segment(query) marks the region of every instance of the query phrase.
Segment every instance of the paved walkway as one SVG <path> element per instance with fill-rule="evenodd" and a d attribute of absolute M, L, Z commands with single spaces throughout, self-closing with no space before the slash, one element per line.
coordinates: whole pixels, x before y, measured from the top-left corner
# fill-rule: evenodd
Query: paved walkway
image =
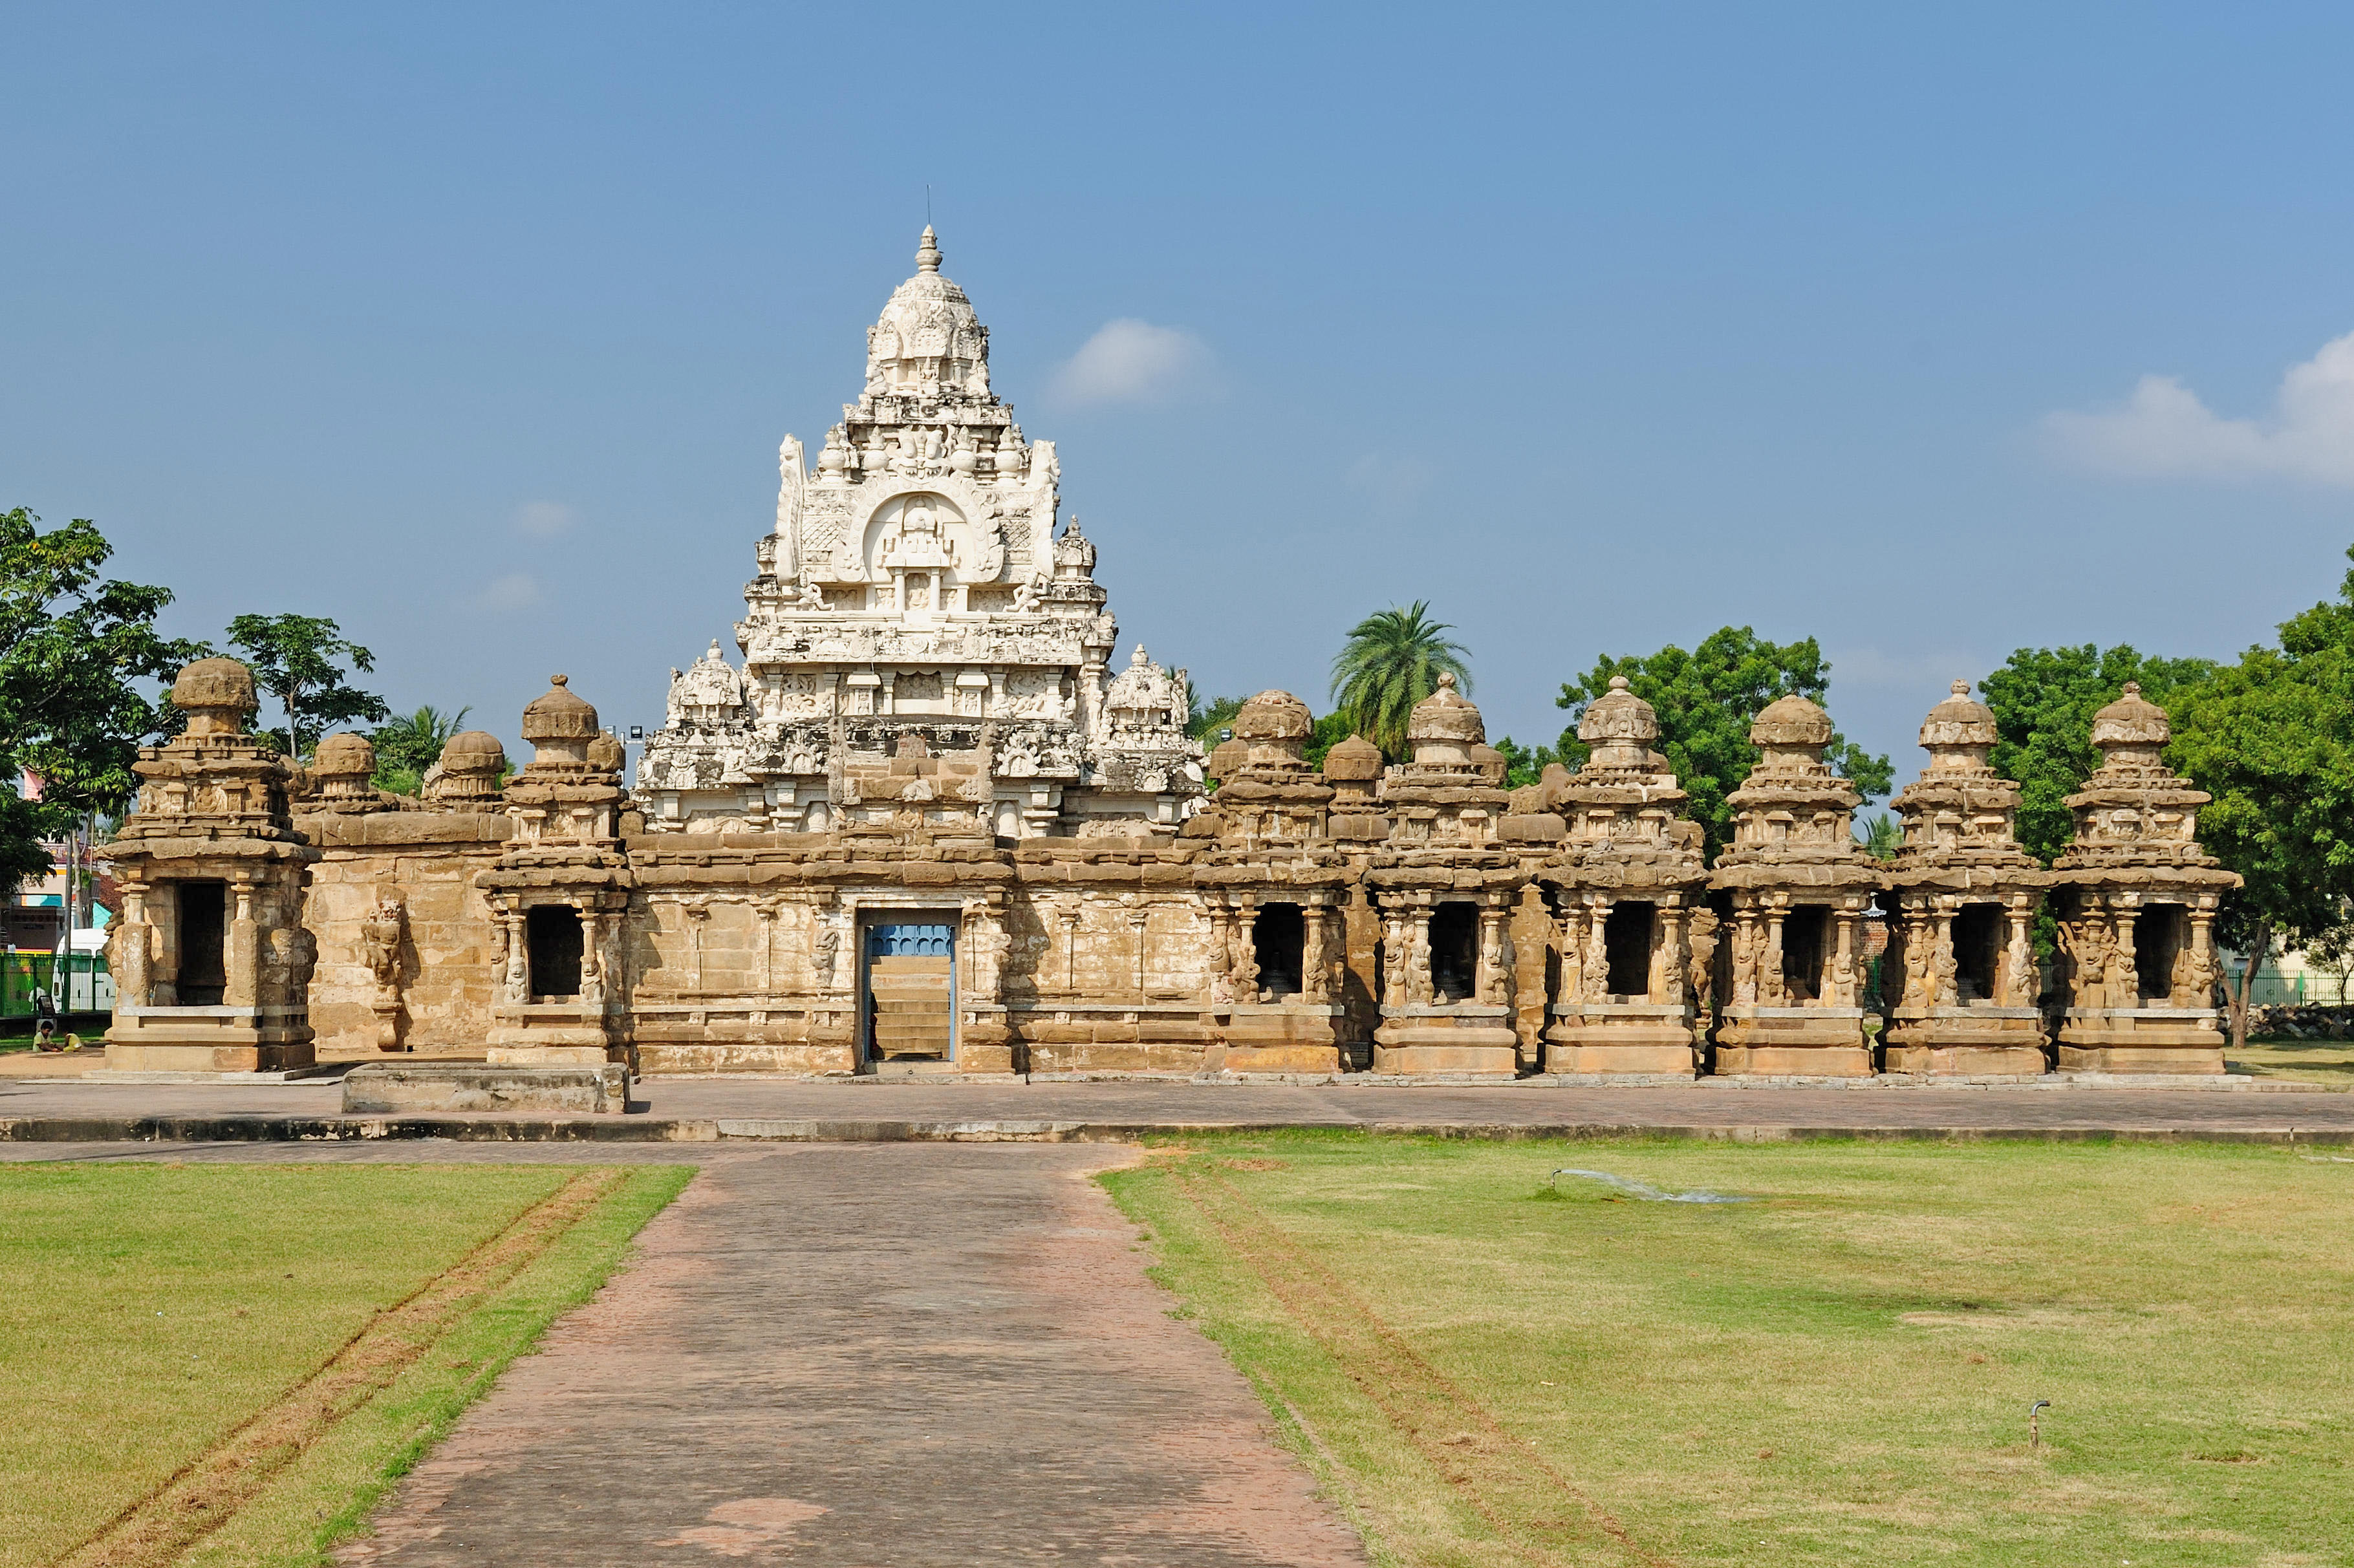
<path fill-rule="evenodd" d="M 1144 1278 L 1141 1240 L 1087 1175 L 1136 1156 L 1107 1148 L 932 1144 L 607 1149 L 412 1143 L 400 1146 L 211 1145 L 191 1152 L 205 1160 L 695 1159 L 701 1177 L 642 1234 L 636 1261 L 513 1367 L 378 1511 L 376 1536 L 344 1548 L 338 1562 L 415 1568 L 777 1563 L 798 1568 L 946 1568 L 994 1563 L 1337 1567 L 1364 1563 L 1355 1538 L 1274 1440 L 1263 1408 L 1210 1341 L 1168 1313 L 1174 1300 Z"/>
<path fill-rule="evenodd" d="M 394 1130 L 403 1138 L 485 1133 L 541 1138 L 851 1139 L 958 1137 L 1122 1139 L 1150 1131 L 1225 1127 L 1320 1126 L 1495 1135 L 1650 1129 L 1713 1133 L 2087 1134 L 2354 1139 L 2354 1094 L 2244 1081 L 2240 1088 L 2099 1087 L 2062 1085 L 1936 1088 L 1873 1084 L 1850 1088 L 1741 1086 L 1715 1080 L 1661 1086 L 1284 1085 L 1168 1082 L 958 1084 L 659 1079 L 644 1081 L 628 1118 L 408 1118 Z M 351 1137 L 357 1123 L 339 1121 L 340 1090 L 332 1081 L 271 1085 L 141 1085 L 0 1081 L 0 1139 Z M 166 1118 L 165 1124 L 131 1130 L 127 1121 Z M 272 1118 L 270 1128 L 238 1124 L 244 1118 Z"/>

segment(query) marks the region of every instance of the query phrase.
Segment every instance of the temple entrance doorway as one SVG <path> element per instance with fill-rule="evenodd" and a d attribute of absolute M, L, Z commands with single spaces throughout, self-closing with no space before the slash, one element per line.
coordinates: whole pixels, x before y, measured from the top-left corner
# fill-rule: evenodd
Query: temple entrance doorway
<path fill-rule="evenodd" d="M 895 913 L 868 921 L 864 929 L 862 977 L 864 1059 L 869 1065 L 891 1062 L 949 1061 L 953 1055 L 955 1012 L 955 936 L 959 917 L 953 913 Z"/>
<path fill-rule="evenodd" d="M 219 880 L 181 882 L 175 889 L 177 921 L 177 1001 L 181 1006 L 217 1006 L 223 1003 L 226 988 L 225 941 L 227 884 Z"/>

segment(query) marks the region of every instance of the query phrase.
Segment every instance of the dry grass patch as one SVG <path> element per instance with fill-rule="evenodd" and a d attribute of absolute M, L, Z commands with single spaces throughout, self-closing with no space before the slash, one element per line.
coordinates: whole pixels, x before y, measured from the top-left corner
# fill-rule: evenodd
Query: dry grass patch
<path fill-rule="evenodd" d="M 1153 1230 L 1165 1279 L 1252 1379 L 1388 1562 L 1437 1563 L 2342 1563 L 2354 1534 L 2354 1165 L 2313 1163 L 2279 1150 L 2218 1148 L 1676 1143 L 1479 1144 L 1304 1134 L 1193 1140 L 1193 1154 L 1105 1176 L 1122 1206 Z M 1752 1200 L 1723 1205 L 1635 1201 L 1594 1182 L 1546 1181 L 1563 1165 L 1605 1171 L 1672 1192 L 1707 1189 Z M 2028 1449 L 2027 1404 L 2048 1398 L 2041 1450 Z"/>

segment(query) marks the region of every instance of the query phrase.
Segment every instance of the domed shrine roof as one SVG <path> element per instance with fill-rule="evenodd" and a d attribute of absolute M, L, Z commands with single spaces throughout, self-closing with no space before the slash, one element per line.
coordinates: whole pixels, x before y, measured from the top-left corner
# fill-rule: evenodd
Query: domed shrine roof
<path fill-rule="evenodd" d="M 1833 733 L 1833 725 L 1822 708 L 1804 696 L 1794 693 L 1769 705 L 1755 716 L 1749 734 L 1752 743 L 1762 746 L 1815 747 L 1828 747 Z"/>
<path fill-rule="evenodd" d="M 502 742 L 489 732 L 475 730 L 456 733 L 446 743 L 440 756 L 439 764 L 445 772 L 496 772 L 504 767 L 506 761 Z"/>
<path fill-rule="evenodd" d="M 249 713 L 258 709 L 257 687 L 249 668 L 233 658 L 216 656 L 194 662 L 185 667 L 176 677 L 169 696 L 173 705 L 185 711 L 202 709 L 224 709 Z"/>
<path fill-rule="evenodd" d="M 558 673 L 551 677 L 551 690 L 525 707 L 520 729 L 525 739 L 534 742 L 555 739 L 588 739 L 601 733 L 596 709 L 567 689 L 567 676 Z"/>
<path fill-rule="evenodd" d="M 1578 737 L 1590 745 L 1611 741 L 1647 743 L 1657 739 L 1660 732 L 1654 707 L 1633 693 L 1626 676 L 1612 676 L 1606 693 L 1588 705 L 1578 725 Z"/>
<path fill-rule="evenodd" d="M 1289 740 L 1303 741 L 1313 733 L 1313 717 L 1304 702 L 1286 691 L 1271 689 L 1258 693 L 1246 702 L 1236 715 L 1232 726 L 1235 739 L 1249 741 Z"/>
<path fill-rule="evenodd" d="M 1484 726 L 1479 708 L 1458 692 L 1458 678 L 1450 672 L 1439 673 L 1437 690 L 1411 709 L 1405 733 L 1409 743 L 1447 743 L 1468 746 L 1485 742 Z"/>
<path fill-rule="evenodd" d="M 2164 746 L 2170 737 L 2170 723 L 2165 709 L 2143 697 L 2137 682 L 2126 682 L 2120 698 L 2095 712 L 2090 738 L 2095 747 L 2123 746 L 2142 747 Z"/>
<path fill-rule="evenodd" d="M 1326 778 L 1331 780 L 1363 782 L 1379 779 L 1384 770 L 1385 759 L 1380 748 L 1360 735 L 1352 735 L 1330 747 L 1322 768 Z"/>
<path fill-rule="evenodd" d="M 987 333 L 963 290 L 939 272 L 942 257 L 934 230 L 928 225 L 923 231 L 917 258 L 918 270 L 894 291 L 869 335 L 869 380 L 883 384 L 876 390 L 895 389 L 920 382 L 957 387 L 972 376 L 986 390 Z"/>
<path fill-rule="evenodd" d="M 329 736 L 320 742 L 314 754 L 312 771 L 317 775 L 336 777 L 352 776 L 366 777 L 373 774 L 376 760 L 373 744 L 366 737 L 354 732 L 340 732 Z"/>

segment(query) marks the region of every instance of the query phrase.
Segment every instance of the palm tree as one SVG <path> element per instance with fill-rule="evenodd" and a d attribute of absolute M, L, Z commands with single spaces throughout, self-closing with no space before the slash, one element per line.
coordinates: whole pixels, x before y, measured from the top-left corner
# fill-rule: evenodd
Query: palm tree
<path fill-rule="evenodd" d="M 370 738 L 376 750 L 378 763 L 376 786 L 404 793 L 413 792 L 425 772 L 438 761 L 442 750 L 471 712 L 470 705 L 447 714 L 429 705 L 421 706 L 413 714 L 397 717 L 374 731 Z"/>
<path fill-rule="evenodd" d="M 1391 608 L 1368 616 L 1355 626 L 1333 662 L 1330 694 L 1358 731 L 1395 759 L 1407 754 L 1406 724 L 1412 707 L 1436 691 L 1441 673 L 1453 673 L 1459 690 L 1468 694 L 1471 685 L 1463 646 L 1442 636 L 1453 627 L 1429 619 L 1427 601 L 1416 601 L 1407 609 Z"/>
<path fill-rule="evenodd" d="M 1903 827 L 1901 821 L 1891 813 L 1883 811 L 1865 819 L 1855 832 L 1856 841 L 1872 857 L 1884 860 L 1894 858 L 1903 844 Z"/>

